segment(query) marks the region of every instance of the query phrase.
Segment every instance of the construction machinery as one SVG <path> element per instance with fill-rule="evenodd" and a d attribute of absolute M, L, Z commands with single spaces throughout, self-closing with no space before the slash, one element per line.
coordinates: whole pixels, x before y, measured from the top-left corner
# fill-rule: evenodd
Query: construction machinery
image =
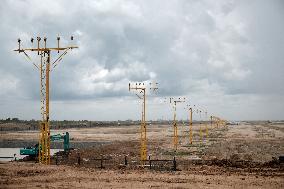
<path fill-rule="evenodd" d="M 63 141 L 63 144 L 64 152 L 67 152 L 70 148 L 70 142 L 69 144 L 70 137 L 68 132 L 64 133 L 66 134 L 59 134 L 51 135 L 50 137 L 50 141 Z M 42 147 L 41 144 L 36 144 L 35 146 L 31 147 L 27 147 L 20 149 L 20 155 L 27 155 L 32 157 L 35 158 L 38 156 L 38 153 Z"/>
<path fill-rule="evenodd" d="M 21 48 L 21 39 L 18 39 L 18 49 L 14 50 L 19 53 L 23 53 L 28 60 L 37 68 L 40 73 L 40 81 L 41 111 L 41 115 L 42 119 L 39 124 L 40 128 L 39 141 L 38 155 L 39 163 L 48 165 L 50 162 L 50 119 L 49 115 L 50 111 L 49 106 L 49 84 L 50 72 L 60 63 L 62 59 L 69 51 L 73 49 L 78 48 L 77 46 L 69 45 L 65 47 L 61 47 L 59 41 L 60 43 L 60 38 L 58 35 L 57 40 L 57 47 L 53 47 L 51 48 L 47 47 L 47 38 L 38 37 L 35 39 L 31 37 L 31 41 L 32 47 L 30 48 Z M 28 53 L 36 53 L 40 63 L 35 63 L 31 57 Z M 57 58 L 53 61 L 50 60 L 52 52 L 58 53 Z M 71 42 L 75 38 L 71 35 Z M 33 45 L 36 39 L 36 45 Z M 55 53 L 53 56 L 56 57 Z"/>

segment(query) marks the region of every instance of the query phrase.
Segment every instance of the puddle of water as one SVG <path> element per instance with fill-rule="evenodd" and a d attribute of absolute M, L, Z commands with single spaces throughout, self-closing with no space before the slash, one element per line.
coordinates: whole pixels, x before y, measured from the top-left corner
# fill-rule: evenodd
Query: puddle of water
<path fill-rule="evenodd" d="M 0 157 L 0 161 L 9 161 L 14 160 L 14 154 L 17 154 L 15 155 L 16 159 L 21 159 L 25 157 L 27 155 L 20 155 L 20 148 L 0 148 Z M 51 149 L 51 155 L 52 155 L 59 151 L 63 151 L 63 149 Z M 12 157 L 10 158 L 1 158 L 2 157 Z"/>

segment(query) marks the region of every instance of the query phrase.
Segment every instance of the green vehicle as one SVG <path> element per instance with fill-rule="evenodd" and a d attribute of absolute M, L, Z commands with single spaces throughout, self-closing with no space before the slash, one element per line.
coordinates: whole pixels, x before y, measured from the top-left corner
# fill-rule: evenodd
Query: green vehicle
<path fill-rule="evenodd" d="M 50 137 L 50 141 L 62 141 L 63 139 L 64 149 L 65 152 L 69 150 L 70 149 L 69 136 L 69 132 L 64 133 L 66 134 L 61 134 L 51 135 Z M 31 147 L 27 147 L 20 149 L 20 155 L 27 155 L 32 157 L 36 157 L 38 156 L 39 148 L 39 144 L 34 145 L 36 146 Z"/>

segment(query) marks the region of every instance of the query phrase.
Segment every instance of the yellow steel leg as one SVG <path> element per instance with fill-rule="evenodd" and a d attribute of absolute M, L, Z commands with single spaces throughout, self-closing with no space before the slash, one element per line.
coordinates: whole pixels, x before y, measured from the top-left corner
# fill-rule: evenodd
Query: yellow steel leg
<path fill-rule="evenodd" d="M 176 151 L 177 150 L 178 142 L 178 133 L 177 124 L 175 121 L 174 126 L 174 140 L 173 138 L 174 142 L 173 140 L 174 144 L 174 150 Z"/>
<path fill-rule="evenodd" d="M 145 124 L 141 124 L 141 152 L 140 150 L 141 163 L 144 164 L 144 162 L 147 158 L 147 145 L 146 141 L 147 143 L 146 136 L 146 126 Z"/>
<path fill-rule="evenodd" d="M 199 135 L 200 133 L 200 142 L 201 144 L 203 139 L 202 138 L 203 136 L 201 122 L 200 124 L 200 128 L 199 131 L 200 129 Z"/>
<path fill-rule="evenodd" d="M 206 123 L 206 140 L 208 137 L 208 127 Z"/>
<path fill-rule="evenodd" d="M 174 137 L 173 138 L 174 148 L 175 152 L 177 150 L 178 142 L 178 131 L 176 119 L 176 102 L 173 103 L 175 103 L 174 106 L 174 124 L 173 125 L 174 129 L 173 127 L 174 131 Z"/>
<path fill-rule="evenodd" d="M 190 108 L 190 144 L 192 144 L 193 137 L 192 130 L 192 108 Z"/>
<path fill-rule="evenodd" d="M 41 108 L 42 120 L 40 123 L 40 127 L 41 133 L 40 131 L 39 148 L 39 152 L 38 156 L 39 160 L 39 163 L 44 164 L 50 164 L 50 138 L 49 117 L 49 82 L 50 62 L 50 52 L 41 53 L 40 78 L 41 76 Z M 43 58 L 46 56 L 47 54 L 47 58 Z"/>
<path fill-rule="evenodd" d="M 146 92 L 144 88 L 143 92 L 143 96 L 142 111 L 141 128 L 141 144 L 140 153 L 141 165 L 145 165 L 144 164 L 147 159 L 147 140 L 146 131 L 147 133 L 146 128 L 146 114 L 145 116 L 146 108 Z"/>

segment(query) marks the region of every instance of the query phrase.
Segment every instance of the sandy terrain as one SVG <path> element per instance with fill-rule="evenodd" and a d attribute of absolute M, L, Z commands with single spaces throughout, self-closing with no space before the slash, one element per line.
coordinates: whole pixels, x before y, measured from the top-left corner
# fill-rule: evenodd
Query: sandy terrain
<path fill-rule="evenodd" d="M 23 187 L 36 188 L 41 187 L 64 188 L 76 187 L 85 188 L 147 188 L 151 187 L 168 188 L 284 188 L 284 166 L 276 160 L 280 155 L 284 155 L 284 125 L 264 123 L 262 124 L 243 124 L 217 128 L 208 126 L 208 138 L 205 134 L 205 125 L 194 124 L 194 143 L 189 145 L 188 126 L 179 125 L 179 147 L 175 153 L 172 148 L 172 125 L 148 126 L 148 153 L 152 159 L 172 159 L 176 156 L 178 172 L 170 171 L 171 164 L 167 165 L 169 169 L 162 169 L 157 163 L 155 170 L 139 167 L 139 153 L 140 147 L 138 126 L 131 126 L 69 129 L 70 134 L 73 142 L 105 142 L 107 144 L 71 151 L 68 157 L 59 155 L 58 165 L 41 166 L 32 162 L 13 162 L 0 164 L 0 188 L 14 188 Z M 1 141 L 17 139 L 26 140 L 37 140 L 38 133 L 29 131 L 27 132 L 9 132 L 1 133 Z M 108 159 L 104 162 L 104 169 L 99 169 L 100 162 L 93 160 L 100 157 Z M 203 140 L 200 140 L 199 126 L 203 129 Z M 125 155 L 129 164 L 123 167 Z M 53 157 L 52 164 L 57 163 Z M 59 130 L 55 132 L 65 132 L 65 130 Z M 77 163 L 80 155 L 80 165 Z"/>

